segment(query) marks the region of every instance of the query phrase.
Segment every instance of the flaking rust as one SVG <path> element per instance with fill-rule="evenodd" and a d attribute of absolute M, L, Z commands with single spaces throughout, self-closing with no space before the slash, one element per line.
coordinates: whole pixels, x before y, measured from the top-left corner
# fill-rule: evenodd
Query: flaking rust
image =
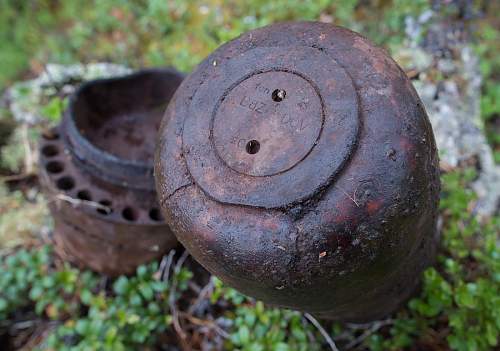
<path fill-rule="evenodd" d="M 202 265 L 229 285 L 264 302 L 309 312 L 318 316 L 347 321 L 366 321 L 380 318 L 393 311 L 412 294 L 418 284 L 421 273 L 433 260 L 437 243 L 436 221 L 439 189 L 438 156 L 430 123 L 420 100 L 406 75 L 385 52 L 354 32 L 328 24 L 309 22 L 276 24 L 249 32 L 217 49 L 184 81 L 170 104 L 162 124 L 155 162 L 156 183 L 164 214 L 176 237 Z"/>
<path fill-rule="evenodd" d="M 137 266 L 160 257 L 169 250 L 177 246 L 177 241 L 162 217 L 157 200 L 153 176 L 153 156 L 156 138 L 161 118 L 168 102 L 183 79 L 182 75 L 174 70 L 166 69 L 151 69 L 137 72 L 129 76 L 91 81 L 81 86 L 72 96 L 63 120 L 57 128 L 43 135 L 40 145 L 40 175 L 42 187 L 49 200 L 49 205 L 55 222 L 54 239 L 56 250 L 62 257 L 80 266 L 89 268 L 110 276 L 134 273 Z"/>

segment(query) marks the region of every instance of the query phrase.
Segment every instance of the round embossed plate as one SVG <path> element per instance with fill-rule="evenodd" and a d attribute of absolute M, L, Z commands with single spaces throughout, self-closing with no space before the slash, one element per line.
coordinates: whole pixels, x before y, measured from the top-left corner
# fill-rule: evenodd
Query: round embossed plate
<path fill-rule="evenodd" d="M 211 197 L 221 202 L 226 203 L 268 208 L 283 207 L 306 199 L 322 189 L 339 172 L 355 146 L 359 127 L 358 104 L 357 96 L 349 75 L 334 60 L 315 48 L 300 47 L 278 48 L 269 47 L 252 49 L 220 66 L 213 66 L 205 79 L 194 93 L 184 125 L 182 137 L 184 153 L 190 174 L 197 184 Z"/>

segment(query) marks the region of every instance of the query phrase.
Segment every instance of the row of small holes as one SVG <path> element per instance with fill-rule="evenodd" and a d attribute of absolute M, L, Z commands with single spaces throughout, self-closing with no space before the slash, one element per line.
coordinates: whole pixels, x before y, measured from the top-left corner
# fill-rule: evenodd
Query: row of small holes
<path fill-rule="evenodd" d="M 98 213 L 106 216 L 113 212 L 112 207 L 112 202 L 108 200 L 102 200 L 98 203 L 103 207 L 95 209 Z M 122 217 L 128 221 L 133 222 L 137 220 L 139 216 L 136 210 L 130 207 L 126 207 L 122 212 Z M 155 208 L 150 210 L 149 215 L 150 219 L 156 222 L 162 221 L 163 219 L 159 210 Z M 88 190 L 80 190 L 77 194 L 77 198 L 84 201 L 92 201 L 92 196 Z"/>
<path fill-rule="evenodd" d="M 98 202 L 102 207 L 96 209 L 97 212 L 102 215 L 108 215 L 113 212 L 112 207 L 112 202 L 109 200 L 102 200 Z M 122 217 L 128 221 L 133 222 L 137 220 L 139 216 L 136 210 L 130 207 L 126 207 L 122 212 Z M 159 210 L 155 208 L 150 210 L 149 215 L 150 219 L 156 222 L 162 221 L 163 219 Z M 88 190 L 82 190 L 77 193 L 77 198 L 81 200 L 88 201 L 92 201 L 92 196 Z"/>
<path fill-rule="evenodd" d="M 68 191 L 72 190 L 75 186 L 75 182 L 73 178 L 69 176 L 65 176 L 57 179 L 56 185 L 59 189 L 64 191 Z M 122 217 L 126 220 L 132 222 L 137 221 L 139 216 L 138 212 L 134 208 L 130 207 L 125 207 L 122 212 Z M 97 213 L 104 215 L 108 215 L 112 213 L 112 202 L 108 200 L 102 200 L 98 202 L 102 207 L 96 209 Z M 150 219 L 156 222 L 162 221 L 163 219 L 161 214 L 159 210 L 154 208 L 150 210 L 149 215 Z M 80 190 L 77 194 L 77 198 L 84 201 L 92 201 L 92 196 L 88 190 Z"/>
<path fill-rule="evenodd" d="M 57 188 L 64 191 L 71 191 L 75 186 L 75 182 L 73 178 L 69 176 L 63 176 L 56 181 Z M 45 167 L 47 171 L 52 174 L 61 174 L 64 170 L 64 164 L 58 161 L 50 161 Z M 136 221 L 139 216 L 136 210 L 130 207 L 126 207 L 122 212 L 122 217 L 126 220 L 132 222 Z M 112 202 L 108 200 L 102 200 L 98 203 L 103 207 L 95 209 L 99 214 L 108 215 L 112 213 Z M 42 148 L 42 154 L 49 158 L 57 156 L 59 153 L 59 149 L 54 145 L 48 144 Z M 156 222 L 164 221 L 159 209 L 154 208 L 150 210 L 149 215 L 150 219 Z M 86 190 L 80 190 L 77 194 L 77 198 L 83 201 L 92 201 L 92 197 L 90 191 Z M 49 136 L 44 135 L 45 138 L 50 140 L 57 139 L 59 135 Z"/>

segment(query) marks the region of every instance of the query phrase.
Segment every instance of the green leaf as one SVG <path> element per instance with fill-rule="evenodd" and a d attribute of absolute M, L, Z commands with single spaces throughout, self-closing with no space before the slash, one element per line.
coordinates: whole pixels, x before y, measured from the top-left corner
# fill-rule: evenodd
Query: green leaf
<path fill-rule="evenodd" d="M 486 337 L 489 345 L 492 346 L 497 346 L 499 337 L 500 331 L 495 328 L 493 324 L 489 323 L 487 323 L 486 326 Z"/>
<path fill-rule="evenodd" d="M 241 344 L 241 345 L 245 345 L 249 343 L 250 341 L 250 332 L 247 326 L 241 326 L 238 332 L 239 340 Z"/>
<path fill-rule="evenodd" d="M 88 305 L 90 305 L 93 297 L 93 294 L 87 289 L 83 289 L 80 294 L 80 298 L 83 304 Z"/>
<path fill-rule="evenodd" d="M 143 297 L 147 300 L 151 300 L 154 296 L 154 292 L 151 286 L 147 283 L 142 283 L 139 287 L 139 289 Z"/>
<path fill-rule="evenodd" d="M 130 304 L 135 307 L 142 305 L 142 301 L 141 297 L 138 293 L 134 293 L 130 298 Z"/>
<path fill-rule="evenodd" d="M 86 319 L 81 319 L 76 322 L 75 327 L 76 332 L 81 335 L 85 335 L 88 333 L 89 327 L 89 321 L 85 320 Z"/>
<path fill-rule="evenodd" d="M 468 285 L 461 285 L 456 289 L 455 296 L 455 300 L 458 305 L 463 307 L 474 308 L 476 304 L 476 300 L 474 295 L 475 293 L 475 285 L 471 284 L 466 284 Z"/>
<path fill-rule="evenodd" d="M 120 295 L 124 295 L 127 293 L 129 286 L 128 278 L 124 276 L 120 276 L 115 282 L 113 286 L 113 289 L 116 294 Z"/>
<path fill-rule="evenodd" d="M 66 108 L 67 102 L 66 100 L 62 101 L 59 97 L 53 97 L 41 110 L 41 112 L 43 116 L 52 121 L 57 122 L 61 119 L 64 109 Z"/>
<path fill-rule="evenodd" d="M 8 303 L 6 299 L 2 298 L 0 298 L 0 310 L 1 312 L 6 311 L 8 307 Z"/>
<path fill-rule="evenodd" d="M 142 265 L 137 268 L 137 276 L 143 278 L 145 277 L 148 271 L 146 266 L 144 265 Z"/>
<path fill-rule="evenodd" d="M 32 299 L 34 301 L 38 300 L 43 294 L 44 293 L 44 289 L 41 286 L 37 285 L 30 290 L 30 299 Z"/>
<path fill-rule="evenodd" d="M 282 342 L 280 342 L 276 344 L 273 349 L 276 351 L 290 351 L 290 347 L 286 344 Z"/>

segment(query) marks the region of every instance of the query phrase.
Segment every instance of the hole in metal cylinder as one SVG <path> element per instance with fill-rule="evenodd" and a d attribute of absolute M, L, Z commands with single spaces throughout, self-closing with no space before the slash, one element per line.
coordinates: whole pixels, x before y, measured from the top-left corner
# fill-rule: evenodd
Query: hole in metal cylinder
<path fill-rule="evenodd" d="M 77 198 L 84 201 L 92 201 L 92 197 L 90 191 L 86 190 L 82 190 L 77 193 Z"/>
<path fill-rule="evenodd" d="M 68 175 L 57 180 L 56 184 L 57 188 L 64 191 L 68 191 L 74 188 L 75 184 L 74 179 Z"/>
<path fill-rule="evenodd" d="M 126 207 L 122 212 L 122 215 L 125 220 L 130 221 L 135 221 L 139 218 L 138 217 L 137 211 L 130 207 Z"/>
<path fill-rule="evenodd" d="M 59 154 L 59 149 L 54 145 L 47 145 L 42 148 L 42 154 L 47 157 L 53 157 Z"/>
<path fill-rule="evenodd" d="M 159 209 L 155 208 L 154 208 L 150 210 L 149 215 L 150 219 L 154 221 L 159 222 L 164 220 L 162 215 Z"/>
<path fill-rule="evenodd" d="M 46 168 L 47 172 L 54 174 L 58 174 L 64 171 L 64 165 L 60 162 L 56 161 L 52 161 L 47 164 L 45 168 Z"/>
<path fill-rule="evenodd" d="M 104 207 L 102 207 L 97 209 L 96 211 L 101 214 L 104 215 L 108 215 L 112 213 L 113 212 L 112 207 L 112 202 L 109 200 L 102 200 L 98 202 L 100 203 L 99 204 Z"/>

